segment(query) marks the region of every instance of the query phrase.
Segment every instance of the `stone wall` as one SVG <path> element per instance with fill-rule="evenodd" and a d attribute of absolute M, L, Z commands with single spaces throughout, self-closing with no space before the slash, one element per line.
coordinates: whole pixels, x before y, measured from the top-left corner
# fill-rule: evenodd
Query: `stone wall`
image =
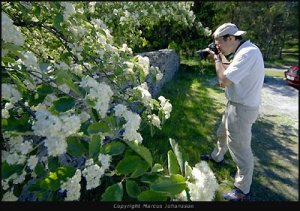
<path fill-rule="evenodd" d="M 158 97 L 162 87 L 164 84 L 172 79 L 176 71 L 179 69 L 180 61 L 179 57 L 175 51 L 176 50 L 170 49 L 162 49 L 158 51 L 147 52 L 143 53 L 139 53 L 139 55 L 144 56 L 142 57 L 146 56 L 149 58 L 150 64 L 151 66 L 158 67 L 161 72 L 163 75 L 162 79 L 156 83 L 154 83 L 146 77 L 146 81 L 148 84 L 149 91 L 152 95 L 152 97 Z"/>

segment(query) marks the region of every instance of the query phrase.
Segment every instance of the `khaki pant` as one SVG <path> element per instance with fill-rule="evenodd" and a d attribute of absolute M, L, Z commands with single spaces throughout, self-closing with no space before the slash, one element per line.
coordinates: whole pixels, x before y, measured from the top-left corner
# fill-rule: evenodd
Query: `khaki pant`
<path fill-rule="evenodd" d="M 252 124 L 257 120 L 259 108 L 254 108 L 235 103 L 229 101 L 226 108 L 222 118 L 222 121 L 217 131 L 218 142 L 215 148 L 211 154 L 211 156 L 214 160 L 218 162 L 224 159 L 224 155 L 228 149 L 234 162 L 236 163 L 237 167 L 237 172 L 235 178 L 234 186 L 238 188 L 246 194 L 250 191 L 250 187 L 252 182 L 252 178 L 254 165 L 254 161 L 251 146 L 251 132 Z"/>

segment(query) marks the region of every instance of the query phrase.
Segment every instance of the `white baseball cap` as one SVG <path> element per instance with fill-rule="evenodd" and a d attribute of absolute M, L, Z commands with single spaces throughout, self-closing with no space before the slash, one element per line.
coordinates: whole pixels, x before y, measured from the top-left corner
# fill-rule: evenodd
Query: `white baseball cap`
<path fill-rule="evenodd" d="M 223 24 L 217 28 L 215 32 L 213 34 L 214 39 L 218 38 L 219 37 L 223 37 L 221 36 L 227 35 L 240 36 L 246 33 L 246 31 L 240 31 L 235 24 L 229 23 L 225 23 Z"/>

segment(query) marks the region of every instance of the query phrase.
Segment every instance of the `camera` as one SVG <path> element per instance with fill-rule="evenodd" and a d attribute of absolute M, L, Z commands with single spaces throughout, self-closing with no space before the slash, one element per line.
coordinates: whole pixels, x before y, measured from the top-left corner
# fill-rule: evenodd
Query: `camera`
<path fill-rule="evenodd" d="M 206 50 L 200 50 L 196 51 L 197 54 L 198 52 L 201 59 L 206 59 L 209 54 L 210 53 Z M 219 52 L 214 42 L 213 42 L 209 44 L 208 47 L 208 48 L 216 54 L 220 53 Z"/>

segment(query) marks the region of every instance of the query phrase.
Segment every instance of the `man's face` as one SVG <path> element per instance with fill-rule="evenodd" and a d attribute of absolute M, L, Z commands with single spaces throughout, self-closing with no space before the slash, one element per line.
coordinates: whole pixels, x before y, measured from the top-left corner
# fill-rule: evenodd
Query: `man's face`
<path fill-rule="evenodd" d="M 233 40 L 235 40 L 231 37 L 233 36 L 229 36 L 225 41 L 223 37 L 220 37 L 215 39 L 215 43 L 217 47 L 224 55 L 228 55 L 228 54 L 232 53 L 233 44 Z"/>

